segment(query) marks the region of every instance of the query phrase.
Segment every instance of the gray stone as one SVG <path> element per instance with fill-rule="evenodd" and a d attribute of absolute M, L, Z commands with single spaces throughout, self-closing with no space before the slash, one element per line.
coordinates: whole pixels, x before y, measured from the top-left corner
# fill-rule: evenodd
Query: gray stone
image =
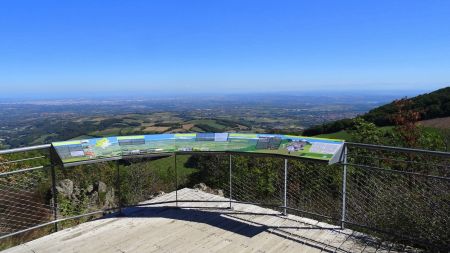
<path fill-rule="evenodd" d="M 94 188 L 95 187 L 91 184 L 87 186 L 85 190 L 86 190 L 87 193 L 89 193 L 93 192 Z"/>
<path fill-rule="evenodd" d="M 98 192 L 93 192 L 91 196 L 89 198 L 89 209 L 92 210 L 97 208 L 99 200 L 99 196 Z"/>
<path fill-rule="evenodd" d="M 209 187 L 204 183 L 201 183 L 194 185 L 193 189 L 199 190 L 204 192 L 213 194 L 221 196 L 224 196 L 223 190 L 219 189 L 213 189 Z"/>
<path fill-rule="evenodd" d="M 56 188 L 58 192 L 59 193 L 66 197 L 70 197 L 73 194 L 74 186 L 73 182 L 69 179 L 66 179 L 59 181 L 56 186 Z"/>
<path fill-rule="evenodd" d="M 105 200 L 104 207 L 109 208 L 114 206 L 114 202 L 115 198 L 114 189 L 113 191 L 112 189 L 108 191 L 105 196 Z"/>
<path fill-rule="evenodd" d="M 201 183 L 194 185 L 194 189 L 200 190 L 206 192 L 208 192 L 209 188 L 205 183 Z"/>
<path fill-rule="evenodd" d="M 158 197 L 163 195 L 166 193 L 163 191 L 159 191 L 152 196 L 154 197 Z"/>
<path fill-rule="evenodd" d="M 107 191 L 107 185 L 104 183 L 100 181 L 99 180 L 97 187 L 99 193 L 102 193 Z"/>
<path fill-rule="evenodd" d="M 75 185 L 73 188 L 73 192 L 70 198 L 73 199 L 77 199 L 81 196 L 81 192 L 80 188 Z"/>

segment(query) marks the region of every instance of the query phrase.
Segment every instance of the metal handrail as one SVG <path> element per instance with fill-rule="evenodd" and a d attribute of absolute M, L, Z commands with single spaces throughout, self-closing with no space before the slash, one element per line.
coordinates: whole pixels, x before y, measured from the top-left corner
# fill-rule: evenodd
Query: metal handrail
<path fill-rule="evenodd" d="M 450 158 L 450 152 L 439 151 L 435 151 L 422 149 L 409 148 L 399 147 L 387 146 L 383 145 L 369 144 L 358 143 L 350 142 L 345 142 L 345 145 L 355 147 L 359 147 L 369 149 L 373 149 L 391 151 L 403 152 L 414 153 L 420 153 L 446 157 Z"/>
<path fill-rule="evenodd" d="M 393 169 L 380 168 L 380 167 L 364 165 L 360 164 L 350 163 L 343 163 L 343 165 L 353 166 L 354 167 L 358 167 L 371 170 L 377 170 L 384 171 L 392 173 L 406 174 L 410 175 L 423 177 L 437 179 L 450 181 L 450 177 L 440 176 L 430 175 L 419 173 L 407 171 L 404 171 Z"/>
<path fill-rule="evenodd" d="M 349 142 L 345 142 L 345 145 L 349 146 L 366 148 L 369 149 L 378 149 L 392 151 L 397 151 L 415 153 L 422 153 L 434 155 L 438 155 L 448 157 L 450 157 L 450 152 L 428 150 L 411 148 L 397 147 L 383 145 L 369 144 Z M 52 144 L 44 144 L 40 145 L 25 147 L 10 149 L 0 150 L 0 155 L 14 153 L 23 152 L 42 149 L 50 148 Z M 219 154 L 227 154 L 231 152 L 204 152 L 202 153 Z M 181 154 L 197 154 L 200 152 L 175 152 Z M 268 155 L 273 156 L 272 154 L 263 154 L 264 156 Z M 235 153 L 241 153 L 239 152 L 232 152 Z M 274 155 L 277 156 L 283 156 L 281 155 Z M 134 156 L 130 156 L 131 159 Z"/>
<path fill-rule="evenodd" d="M 229 203 L 230 210 L 233 203 L 252 204 L 277 208 L 282 210 L 282 214 L 287 215 L 287 211 L 294 211 L 324 218 L 334 220 L 340 223 L 342 230 L 345 224 L 365 227 L 365 225 L 354 223 L 346 219 L 346 198 L 347 184 L 346 179 L 348 166 L 364 168 L 370 170 L 381 170 L 393 173 L 399 173 L 436 179 L 450 181 L 450 177 L 446 177 L 422 174 L 414 172 L 395 170 L 360 164 L 355 164 L 347 161 L 348 153 L 348 147 L 356 147 L 375 150 L 383 150 L 395 152 L 418 153 L 447 158 L 450 158 L 450 152 L 446 152 L 388 146 L 369 144 L 346 142 L 344 146 L 344 151 L 342 154 L 339 165 L 343 167 L 342 198 L 340 217 L 333 217 L 290 207 L 287 200 L 287 195 L 288 157 L 280 155 L 268 155 L 272 157 L 282 157 L 285 159 L 284 164 L 284 174 L 283 205 L 264 203 L 257 203 L 233 200 L 231 195 L 233 191 L 232 166 L 232 154 L 237 154 L 263 156 L 263 154 L 253 154 L 237 152 L 203 152 L 205 155 L 209 154 L 214 155 L 221 154 L 225 154 L 229 155 L 229 181 L 230 193 L 229 200 L 222 200 L 218 201 L 212 200 L 182 200 L 178 199 L 178 194 L 176 189 L 176 200 L 170 201 L 123 206 L 121 205 L 119 196 L 119 206 L 113 208 L 105 209 L 83 214 L 58 219 L 57 212 L 57 204 L 55 168 L 56 164 L 45 165 L 29 168 L 20 169 L 13 171 L 0 173 L 0 177 L 8 176 L 13 174 L 26 172 L 41 169 L 51 168 L 52 176 L 52 192 L 53 196 L 54 220 L 43 224 L 38 225 L 8 234 L 0 236 L 0 240 L 15 235 L 48 225 L 54 224 L 55 226 L 62 221 L 98 214 L 104 212 L 115 210 L 120 210 L 125 207 L 151 206 L 151 205 L 167 203 L 175 203 L 178 207 L 178 202 L 195 203 L 199 202 L 224 203 Z M 26 147 L 4 150 L 0 150 L 0 155 L 52 148 L 50 144 Z M 148 155 L 144 156 L 138 156 L 103 158 L 86 162 L 80 162 L 69 164 L 68 166 L 81 165 L 89 163 L 97 163 L 118 160 L 124 160 L 136 158 L 148 157 Z M 173 155 L 175 159 L 174 162 L 175 172 L 177 172 L 176 154 L 201 154 L 202 152 L 174 152 L 172 153 L 156 154 L 153 156 L 168 156 Z M 38 158 L 28 158 L 9 162 L 24 161 Z M 120 173 L 117 169 L 118 183 L 120 188 Z M 178 177 L 175 173 L 176 187 L 178 189 Z M 366 227 L 376 231 L 377 227 Z M 289 159 L 295 159 L 295 157 L 289 157 Z"/>
<path fill-rule="evenodd" d="M 21 162 L 33 160 L 45 158 L 47 156 L 38 156 L 29 158 L 21 159 L 13 160 L 11 161 L 1 162 L 0 165 L 9 164 L 15 163 L 19 163 Z"/>
<path fill-rule="evenodd" d="M 44 166 L 37 166 L 35 167 L 19 169 L 12 171 L 11 171 L 0 173 L 0 177 L 4 177 L 19 173 L 22 173 L 36 170 L 40 169 L 44 169 L 46 167 Z"/>
<path fill-rule="evenodd" d="M 51 147 L 51 144 L 46 144 L 42 145 L 33 146 L 17 148 L 12 149 L 0 150 L 0 155 L 15 153 L 22 152 L 32 151 L 35 150 L 46 149 Z"/>

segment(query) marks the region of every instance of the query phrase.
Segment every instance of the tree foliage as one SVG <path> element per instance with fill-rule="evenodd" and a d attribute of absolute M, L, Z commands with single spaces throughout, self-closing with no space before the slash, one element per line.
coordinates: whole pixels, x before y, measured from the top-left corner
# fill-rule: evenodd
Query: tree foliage
<path fill-rule="evenodd" d="M 445 87 L 447 88 L 440 89 L 433 92 L 417 96 L 409 99 L 405 98 L 400 100 L 397 100 L 383 106 L 376 108 L 361 116 L 365 121 L 373 123 L 378 126 L 388 126 L 398 124 L 395 117 L 391 116 L 398 113 L 399 105 L 399 101 L 402 103 L 402 110 L 406 112 L 413 112 L 417 114 L 416 116 L 422 120 L 433 119 L 433 118 L 446 117 L 450 116 L 450 87 Z M 321 134 L 333 133 L 338 131 L 351 128 L 354 123 L 351 119 L 344 119 L 316 126 L 306 129 L 303 134 L 307 136 L 311 136 Z"/>
<path fill-rule="evenodd" d="M 362 143 L 376 144 L 380 144 L 381 143 L 383 138 L 383 134 L 382 132 L 374 123 L 368 122 L 361 118 L 357 118 L 353 121 L 353 125 L 351 129 L 350 128 L 350 133 L 352 137 L 352 141 Z"/>

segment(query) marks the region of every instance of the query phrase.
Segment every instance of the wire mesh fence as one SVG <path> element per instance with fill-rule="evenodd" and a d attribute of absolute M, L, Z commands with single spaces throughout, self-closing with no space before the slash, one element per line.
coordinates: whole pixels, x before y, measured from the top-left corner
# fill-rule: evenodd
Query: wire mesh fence
<path fill-rule="evenodd" d="M 377 240 L 407 244 L 430 250 L 447 250 L 450 243 L 450 154 L 437 153 L 349 144 L 346 162 L 330 166 L 322 162 L 290 159 L 285 163 L 285 157 L 267 157 L 236 154 L 178 154 L 173 156 L 132 158 L 65 168 L 51 165 L 47 150 L 32 151 L 19 155 L 13 154 L 0 156 L 0 236 L 22 231 L 56 220 L 62 229 L 101 216 L 104 212 L 117 210 L 121 207 L 154 204 L 153 199 L 163 200 L 160 205 L 194 208 L 201 202 L 203 207 L 232 207 L 235 202 L 260 204 L 279 211 L 323 221 L 336 226 L 344 225 L 372 236 Z M 185 187 L 198 189 L 198 193 L 183 194 Z M 200 191 L 211 193 L 206 200 Z M 51 178 L 54 167 L 55 177 Z M 54 230 L 47 228 L 47 233 Z"/>
<path fill-rule="evenodd" d="M 265 158 L 261 157 L 236 156 L 232 161 L 232 175 L 231 179 L 232 187 L 232 198 L 237 201 L 266 204 L 281 207 L 284 203 L 284 160 L 282 159 Z"/>
<path fill-rule="evenodd" d="M 48 167 L 40 169 L 14 174 L 0 178 L 0 236 L 16 232 L 51 221 L 53 218 L 53 209 L 51 200 L 48 196 L 52 194 L 49 191 L 51 184 L 51 179 Z"/>
<path fill-rule="evenodd" d="M 18 153 L 9 153 L 0 155 L 0 238 L 4 238 L 0 244 L 0 250 L 18 243 L 22 242 L 48 234 L 53 230 L 53 226 L 43 226 L 54 219 L 53 196 L 51 188 L 52 184 L 51 169 L 49 158 L 49 152 L 48 148 L 40 148 L 25 151 Z M 14 239 L 10 239 L 9 235 L 16 235 Z M 41 229 L 29 229 L 37 227 Z M 30 230 L 26 233 L 20 232 Z"/>
<path fill-rule="evenodd" d="M 287 200 L 289 208 L 293 208 L 289 212 L 316 219 L 328 222 L 328 223 L 338 225 L 341 217 L 342 195 L 342 167 L 338 165 L 329 166 L 326 164 L 314 161 L 297 161 L 293 160 L 288 163 Z"/>
<path fill-rule="evenodd" d="M 83 214 L 92 213 L 97 211 L 108 210 L 118 207 L 119 203 L 117 192 L 118 175 L 116 162 L 101 162 L 103 163 L 90 164 L 66 168 L 57 167 L 56 171 L 55 184 L 57 195 L 57 219 L 63 219 Z M 60 228 L 66 228 L 101 216 L 104 212 L 100 212 L 89 216 L 83 217 L 76 219 L 68 219 L 59 223 Z"/>
<path fill-rule="evenodd" d="M 436 248 L 448 250 L 450 243 L 450 179 L 449 175 L 450 161 L 449 157 L 436 154 L 410 151 L 373 149 L 349 145 L 347 176 L 347 199 L 345 220 L 350 224 L 361 226 L 367 231 L 371 229 L 378 231 L 377 236 L 394 241 L 405 242 L 423 247 L 435 246 Z"/>
<path fill-rule="evenodd" d="M 124 160 L 118 162 L 120 177 L 120 186 L 118 190 L 120 191 L 120 205 L 123 206 L 138 205 L 153 198 L 169 192 L 175 191 L 177 182 L 176 177 L 175 162 L 173 157 L 165 157 L 156 160 L 154 159 L 144 158 Z M 171 201 L 175 201 L 174 197 Z"/>

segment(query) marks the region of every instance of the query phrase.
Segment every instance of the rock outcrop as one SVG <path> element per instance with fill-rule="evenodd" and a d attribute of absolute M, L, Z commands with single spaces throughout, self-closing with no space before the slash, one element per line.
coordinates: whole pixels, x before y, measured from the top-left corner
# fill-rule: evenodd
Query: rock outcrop
<path fill-rule="evenodd" d="M 108 187 L 108 185 L 101 181 L 96 182 L 93 184 L 89 184 L 87 187 L 83 188 L 76 184 L 70 179 L 65 179 L 58 182 L 56 188 L 58 193 L 64 198 L 70 201 L 71 205 L 76 205 L 78 206 L 83 205 L 83 207 L 89 210 L 96 210 L 104 208 L 110 208 L 116 206 L 115 193 L 115 189 L 112 187 Z"/>
<path fill-rule="evenodd" d="M 57 192 L 64 196 L 64 197 L 71 198 L 74 190 L 74 186 L 73 182 L 69 179 L 65 179 L 60 181 L 59 181 L 56 186 Z"/>
<path fill-rule="evenodd" d="M 194 189 L 209 193 L 217 195 L 223 197 L 224 195 L 223 190 L 219 189 L 213 189 L 209 187 L 204 183 L 200 183 L 193 186 Z"/>

